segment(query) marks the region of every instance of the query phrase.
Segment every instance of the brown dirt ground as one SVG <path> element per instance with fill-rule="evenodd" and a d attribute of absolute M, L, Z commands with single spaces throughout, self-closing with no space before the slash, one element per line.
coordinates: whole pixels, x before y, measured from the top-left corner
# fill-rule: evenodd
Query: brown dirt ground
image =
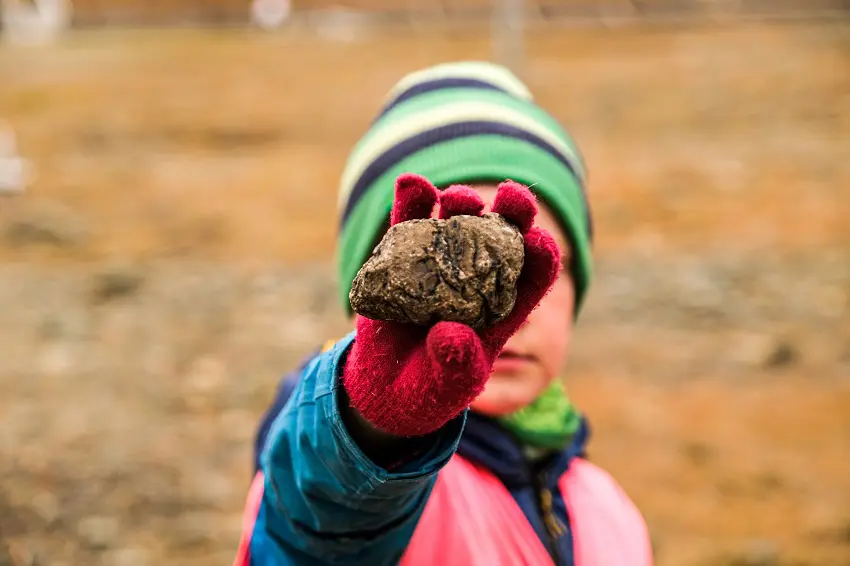
<path fill-rule="evenodd" d="M 0 116 L 16 129 L 21 152 L 37 166 L 38 178 L 25 196 L 1 201 L 0 333 L 0 531 L 16 563 L 120 565 L 227 563 L 235 547 L 248 470 L 252 429 L 281 372 L 326 337 L 340 334 L 346 326 L 334 306 L 331 270 L 336 182 L 347 151 L 367 125 L 387 88 L 404 72 L 440 60 L 489 56 L 485 35 L 422 29 L 413 33 L 385 33 L 346 44 L 298 32 L 269 36 L 237 32 L 110 32 L 74 34 L 57 47 L 0 50 Z M 525 77 L 543 105 L 569 125 L 587 155 L 597 227 L 598 284 L 579 329 L 567 383 L 596 428 L 590 454 L 622 482 L 648 518 L 661 566 L 745 565 L 845 566 L 850 564 L 850 73 L 850 26 L 841 23 L 636 30 L 544 30 L 530 35 Z"/>

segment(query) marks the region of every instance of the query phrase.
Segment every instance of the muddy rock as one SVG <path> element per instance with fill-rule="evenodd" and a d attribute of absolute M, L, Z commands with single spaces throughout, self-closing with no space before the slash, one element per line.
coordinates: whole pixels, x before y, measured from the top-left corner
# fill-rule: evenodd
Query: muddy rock
<path fill-rule="evenodd" d="M 522 268 L 524 257 L 523 238 L 515 227 L 496 214 L 487 214 L 481 217 L 457 216 L 447 220 L 425 219 L 405 222 L 392 227 L 355 278 L 350 295 L 351 306 L 357 313 L 372 319 L 424 325 L 431 325 L 440 320 L 460 322 L 475 328 L 483 328 L 501 320 L 512 311 L 516 298 L 516 283 Z"/>

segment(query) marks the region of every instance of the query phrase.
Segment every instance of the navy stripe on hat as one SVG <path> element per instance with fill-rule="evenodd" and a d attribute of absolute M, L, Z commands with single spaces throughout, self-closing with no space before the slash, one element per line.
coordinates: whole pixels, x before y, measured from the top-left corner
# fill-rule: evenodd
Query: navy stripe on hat
<path fill-rule="evenodd" d="M 457 88 L 471 88 L 501 92 L 510 95 L 510 92 L 491 83 L 479 79 L 455 77 L 448 77 L 446 78 L 436 79 L 416 84 L 404 91 L 391 101 L 380 113 L 375 121 L 377 121 L 390 111 L 407 100 L 420 95 L 439 90 Z"/>

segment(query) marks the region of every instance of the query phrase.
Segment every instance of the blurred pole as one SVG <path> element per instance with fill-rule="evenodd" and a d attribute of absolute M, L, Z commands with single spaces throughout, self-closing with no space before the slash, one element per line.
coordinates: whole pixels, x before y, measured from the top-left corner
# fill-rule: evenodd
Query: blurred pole
<path fill-rule="evenodd" d="M 521 75 L 524 58 L 524 0 L 493 0 L 491 37 L 493 60 L 498 63 L 506 66 L 516 73 Z"/>

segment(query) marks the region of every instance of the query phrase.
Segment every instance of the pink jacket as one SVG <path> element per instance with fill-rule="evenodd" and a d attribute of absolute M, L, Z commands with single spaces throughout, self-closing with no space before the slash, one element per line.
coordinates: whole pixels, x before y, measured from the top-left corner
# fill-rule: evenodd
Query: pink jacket
<path fill-rule="evenodd" d="M 401 562 L 401 566 L 461 565 L 466 566 L 544 566 L 553 564 L 545 548 L 508 491 L 496 477 L 456 454 L 441 472 L 408 548 Z M 646 526 L 640 513 L 624 492 L 608 473 L 588 461 L 576 458 L 559 482 L 573 530 L 575 566 L 652 566 L 653 562 L 650 542 Z M 249 542 L 263 493 L 263 475 L 259 473 L 249 493 L 244 520 L 243 538 L 234 566 L 249 566 Z"/>

